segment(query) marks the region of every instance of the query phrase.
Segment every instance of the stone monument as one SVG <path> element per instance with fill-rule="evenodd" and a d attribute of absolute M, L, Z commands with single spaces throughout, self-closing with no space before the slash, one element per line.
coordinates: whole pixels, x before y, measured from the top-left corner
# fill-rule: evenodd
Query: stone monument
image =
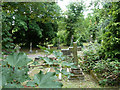
<path fill-rule="evenodd" d="M 30 42 L 30 48 L 29 52 L 32 53 L 32 42 Z"/>

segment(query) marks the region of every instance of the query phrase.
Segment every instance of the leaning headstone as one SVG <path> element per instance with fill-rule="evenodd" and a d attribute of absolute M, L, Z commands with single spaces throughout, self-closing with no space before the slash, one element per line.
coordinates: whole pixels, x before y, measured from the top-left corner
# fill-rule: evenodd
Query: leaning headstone
<path fill-rule="evenodd" d="M 29 52 L 32 53 L 32 41 L 30 44 L 30 48 Z"/>

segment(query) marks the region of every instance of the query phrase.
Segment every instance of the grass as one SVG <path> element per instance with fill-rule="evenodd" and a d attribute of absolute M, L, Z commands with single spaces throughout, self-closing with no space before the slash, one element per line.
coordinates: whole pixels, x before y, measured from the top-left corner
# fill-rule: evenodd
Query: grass
<path fill-rule="evenodd" d="M 63 87 L 61 88 L 103 88 L 97 84 L 99 83 L 96 83 L 94 79 L 88 74 L 85 74 L 85 80 L 69 80 L 69 81 L 62 79 L 62 81 L 59 81 L 63 83 Z M 34 74 L 36 74 L 41 70 L 39 68 L 36 68 L 32 69 L 30 75 L 29 73 L 31 80 L 33 78 Z M 46 69 L 42 70 L 41 68 L 42 71 L 46 71 Z"/>

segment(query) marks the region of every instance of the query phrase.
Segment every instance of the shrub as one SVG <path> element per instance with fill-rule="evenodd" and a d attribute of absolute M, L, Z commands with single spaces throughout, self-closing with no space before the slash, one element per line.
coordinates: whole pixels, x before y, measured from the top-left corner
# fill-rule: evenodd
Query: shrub
<path fill-rule="evenodd" d="M 100 43 L 99 45 L 96 41 L 95 43 L 92 43 L 90 44 L 86 47 L 82 49 L 84 58 L 82 59 L 81 57 L 81 59 L 83 62 L 83 64 L 81 64 L 81 68 L 85 71 L 90 72 L 88 71 L 92 70 L 95 65 L 95 62 L 99 60 L 99 58 L 100 58 L 98 53 L 99 51 Z"/>
<path fill-rule="evenodd" d="M 108 60 L 101 60 L 96 63 L 95 62 L 95 67 L 93 69 L 95 70 L 93 71 L 97 73 L 97 74 L 101 79 L 102 80 L 98 82 L 102 85 L 118 85 L 119 83 L 119 79 L 120 73 L 119 68 L 120 70 L 119 66 L 120 68 L 120 62 L 117 61 L 119 60 L 114 60 L 114 61 L 110 59 L 106 59 Z"/>

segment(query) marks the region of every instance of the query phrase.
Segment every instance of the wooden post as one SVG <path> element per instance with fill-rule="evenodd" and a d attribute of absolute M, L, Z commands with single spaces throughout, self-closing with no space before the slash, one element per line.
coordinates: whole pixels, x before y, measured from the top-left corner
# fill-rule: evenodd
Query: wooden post
<path fill-rule="evenodd" d="M 78 66 L 78 62 L 77 55 L 77 42 L 73 42 L 73 53 L 74 61 L 73 62 L 77 64 L 74 64 Z"/>

